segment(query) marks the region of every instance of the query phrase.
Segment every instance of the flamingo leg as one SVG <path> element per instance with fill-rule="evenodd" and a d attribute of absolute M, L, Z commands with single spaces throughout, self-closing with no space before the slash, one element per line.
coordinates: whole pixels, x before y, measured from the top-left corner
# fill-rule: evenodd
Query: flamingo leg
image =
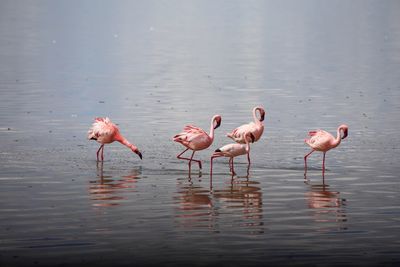
<path fill-rule="evenodd" d="M 233 163 L 234 159 L 233 156 L 230 161 L 231 165 L 231 169 L 232 175 L 233 176 L 236 174 L 234 170 L 234 161 Z"/>
<path fill-rule="evenodd" d="M 103 147 L 101 151 L 101 156 L 103 162 L 104 160 L 104 144 Z"/>
<path fill-rule="evenodd" d="M 218 157 L 220 156 L 212 156 L 211 159 L 210 166 L 211 164 L 210 171 L 210 175 L 212 178 L 213 164 L 213 159 Z"/>
<path fill-rule="evenodd" d="M 212 179 L 213 162 L 213 159 L 216 158 L 223 157 L 223 155 L 213 155 L 211 158 L 211 162 L 210 166 L 211 164 L 210 175 Z"/>
<path fill-rule="evenodd" d="M 202 169 L 202 165 L 200 160 L 197 160 L 193 159 L 193 156 L 195 151 L 193 151 L 191 158 L 181 157 L 181 155 L 185 153 L 185 152 L 190 149 L 188 148 L 185 150 L 177 156 L 178 159 L 187 160 L 189 161 L 189 169 L 191 165 L 191 161 L 194 161 L 198 163 L 199 164 L 199 168 Z"/>
<path fill-rule="evenodd" d="M 220 156 L 211 156 L 210 165 L 211 165 L 210 168 L 210 191 L 212 191 L 212 180 L 213 164 L 213 159 L 218 157 Z"/>
<path fill-rule="evenodd" d="M 305 170 L 304 175 L 306 178 L 307 168 L 307 158 L 310 154 L 314 152 L 316 150 L 311 150 L 311 152 L 310 152 L 306 155 L 304 156 Z"/>
<path fill-rule="evenodd" d="M 202 164 L 200 160 L 197 160 L 193 159 L 194 153 L 197 151 L 193 151 L 192 155 L 189 162 L 189 166 L 190 166 L 192 161 L 197 162 L 199 166 L 200 171 L 202 168 Z"/>
<path fill-rule="evenodd" d="M 247 172 L 247 176 L 249 176 L 250 164 L 251 166 L 250 156 L 248 152 L 247 157 L 248 155 L 248 161 Z"/>
<path fill-rule="evenodd" d="M 101 183 L 102 185 L 104 180 L 103 169 L 103 162 L 97 162 L 96 165 L 97 167 L 98 177 L 100 177 Z"/>
<path fill-rule="evenodd" d="M 322 174 L 324 178 L 325 170 L 325 158 L 326 152 L 324 152 L 323 155 L 323 159 L 322 170 Z"/>
<path fill-rule="evenodd" d="M 99 148 L 96 154 L 97 154 L 97 161 L 99 161 L 99 154 L 100 150 L 104 147 L 104 144 L 102 144 Z"/>
<path fill-rule="evenodd" d="M 213 164 L 213 161 L 214 157 L 212 156 L 210 160 L 210 179 L 212 179 Z M 212 188 L 212 185 L 209 187 Z M 211 183 L 211 180 L 210 181 Z"/>
<path fill-rule="evenodd" d="M 185 153 L 185 152 L 189 150 L 189 148 L 187 148 L 187 149 L 183 151 L 183 152 L 178 155 L 177 156 L 178 159 L 190 160 L 188 158 L 184 158 L 180 156 Z"/>
<path fill-rule="evenodd" d="M 213 189 L 212 183 L 213 185 L 212 180 L 212 171 L 211 169 L 210 176 L 210 193 L 212 193 L 212 187 Z"/>
<path fill-rule="evenodd" d="M 191 162 L 192 162 L 195 151 L 193 151 L 191 157 L 189 161 L 189 173 L 191 170 Z"/>

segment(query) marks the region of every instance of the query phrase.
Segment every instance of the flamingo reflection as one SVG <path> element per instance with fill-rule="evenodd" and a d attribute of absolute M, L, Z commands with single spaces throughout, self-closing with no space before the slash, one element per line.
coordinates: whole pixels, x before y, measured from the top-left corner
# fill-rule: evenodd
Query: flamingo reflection
<path fill-rule="evenodd" d="M 214 214 L 212 200 L 210 196 L 210 191 L 206 189 L 199 184 L 195 180 L 189 176 L 188 178 L 177 178 L 177 185 L 178 189 L 174 197 L 174 201 L 177 205 L 176 206 L 176 214 L 175 216 L 179 224 L 184 227 L 197 227 L 214 228 L 214 222 L 213 218 Z"/>
<path fill-rule="evenodd" d="M 241 214 L 240 219 L 237 221 L 240 227 L 250 230 L 252 234 L 257 234 L 264 233 L 263 213 L 262 204 L 262 192 L 260 187 L 258 186 L 259 182 L 254 181 L 250 181 L 248 177 L 231 179 L 231 182 L 229 186 L 220 190 L 214 190 L 213 194 L 216 200 L 217 198 L 221 206 L 219 208 L 221 214 L 225 209 L 228 214 L 234 214 L 235 219 L 237 214 L 237 213 Z"/>
<path fill-rule="evenodd" d="M 306 197 L 308 206 L 313 212 L 313 218 L 316 223 L 321 223 L 320 231 L 327 231 L 336 229 L 339 230 L 344 230 L 347 228 L 342 224 L 347 221 L 346 212 L 345 214 L 346 199 L 340 198 L 340 192 L 330 190 L 330 186 L 324 183 L 322 184 L 310 184 L 309 182 L 305 182 L 310 186 L 310 191 L 306 192 Z"/>
<path fill-rule="evenodd" d="M 93 201 L 93 206 L 98 207 L 108 207 L 120 205 L 122 201 L 126 199 L 126 195 L 124 193 L 135 190 L 138 179 L 140 179 L 140 170 L 136 169 L 131 170 L 128 174 L 124 176 L 116 177 L 112 175 L 108 175 L 104 173 L 103 166 L 103 162 L 97 162 L 97 176 L 95 180 L 90 181 L 89 188 L 89 192 Z"/>

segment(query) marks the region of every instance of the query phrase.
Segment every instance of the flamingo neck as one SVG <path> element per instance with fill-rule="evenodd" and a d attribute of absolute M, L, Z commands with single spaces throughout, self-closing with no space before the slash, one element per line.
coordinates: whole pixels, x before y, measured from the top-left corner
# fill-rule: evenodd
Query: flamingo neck
<path fill-rule="evenodd" d="M 118 133 L 116 137 L 115 136 L 115 140 L 119 142 L 129 148 L 132 149 L 133 146 L 125 137 Z"/>
<path fill-rule="evenodd" d="M 336 147 L 337 146 L 341 143 L 341 139 L 340 126 L 337 130 L 337 135 L 334 141 L 334 144 L 332 144 Z"/>
<path fill-rule="evenodd" d="M 257 111 L 257 108 L 254 108 L 253 111 L 253 117 L 255 124 L 260 125 L 262 125 L 262 123 L 257 117 L 257 113 L 256 115 Z"/>
<path fill-rule="evenodd" d="M 253 111 L 253 118 L 255 122 L 256 123 L 260 122 L 259 121 L 256 114 L 257 108 L 254 108 Z"/>
<path fill-rule="evenodd" d="M 212 119 L 211 123 L 209 136 L 211 139 L 212 141 L 214 138 L 214 128 L 213 121 Z"/>

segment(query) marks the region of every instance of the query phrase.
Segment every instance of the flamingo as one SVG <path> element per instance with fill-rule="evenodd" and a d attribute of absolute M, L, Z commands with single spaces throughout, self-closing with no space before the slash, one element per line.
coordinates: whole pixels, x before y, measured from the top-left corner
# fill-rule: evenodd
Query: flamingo
<path fill-rule="evenodd" d="M 247 154 L 250 152 L 249 137 L 250 139 L 253 144 L 255 140 L 255 136 L 250 132 L 246 132 L 248 133 L 245 133 L 245 140 L 246 144 L 242 144 L 234 143 L 228 144 L 218 149 L 212 154 L 211 159 L 211 167 L 210 174 L 212 177 L 213 163 L 213 159 L 219 157 L 230 157 L 229 161 L 230 169 L 232 176 L 235 175 L 234 168 L 233 159 L 238 156 Z M 249 165 L 250 167 L 250 163 L 249 161 Z"/>
<path fill-rule="evenodd" d="M 99 154 L 101 150 L 101 161 L 104 161 L 104 145 L 117 141 L 131 149 L 135 153 L 142 159 L 142 155 L 138 148 L 134 145 L 129 142 L 125 137 L 121 135 L 118 127 L 114 124 L 111 121 L 108 117 L 103 118 L 97 117 L 88 132 L 88 140 L 94 140 L 101 144 L 101 145 L 97 152 L 97 161 L 99 161 Z"/>
<path fill-rule="evenodd" d="M 258 141 L 262 135 L 264 130 L 264 126 L 263 122 L 265 117 L 265 110 L 261 106 L 257 106 L 253 108 L 253 116 L 254 122 L 249 122 L 248 124 L 244 124 L 240 126 L 235 129 L 230 133 L 226 133 L 228 134 L 226 136 L 230 138 L 236 142 L 241 144 L 245 144 L 246 143 L 246 139 L 244 137 L 247 132 L 251 132 L 253 134 L 254 138 L 254 142 Z M 250 163 L 250 154 L 248 152 L 248 155 L 247 153 L 249 165 Z M 258 119 L 257 115 L 257 110 L 260 116 Z"/>
<path fill-rule="evenodd" d="M 202 168 L 202 164 L 200 160 L 193 159 L 194 154 L 196 151 L 203 150 L 209 147 L 212 143 L 214 139 L 214 130 L 218 128 L 221 124 L 221 115 L 214 115 L 211 120 L 210 135 L 200 128 L 193 125 L 188 125 L 184 127 L 183 132 L 178 134 L 173 137 L 173 141 L 180 143 L 187 148 L 177 156 L 178 159 L 189 160 L 189 174 L 191 169 L 191 162 L 194 161 L 198 163 L 200 171 Z M 193 151 L 190 158 L 180 157 L 189 149 Z"/>
<path fill-rule="evenodd" d="M 319 151 L 323 152 L 323 156 L 322 173 L 324 178 L 325 168 L 325 155 L 327 151 L 336 147 L 340 144 L 342 139 L 345 139 L 348 135 L 348 126 L 342 123 L 337 129 L 337 134 L 336 138 L 329 133 L 323 130 L 317 130 L 309 132 L 310 139 L 305 139 L 305 143 L 309 145 L 313 149 L 308 154 L 304 156 L 305 170 L 304 174 L 306 178 L 307 166 L 307 157 L 315 151 Z"/>
<path fill-rule="evenodd" d="M 254 135 L 255 139 L 255 142 L 259 140 L 263 132 L 264 128 L 263 122 L 265 117 L 265 112 L 263 108 L 259 106 L 257 106 L 253 108 L 253 114 L 254 122 L 251 122 L 247 124 L 244 124 L 240 126 L 235 129 L 230 133 L 226 133 L 228 134 L 226 136 L 238 143 L 245 144 L 246 142 L 244 136 L 246 132 L 250 132 Z M 257 117 L 257 111 L 259 112 L 260 118 Z"/>

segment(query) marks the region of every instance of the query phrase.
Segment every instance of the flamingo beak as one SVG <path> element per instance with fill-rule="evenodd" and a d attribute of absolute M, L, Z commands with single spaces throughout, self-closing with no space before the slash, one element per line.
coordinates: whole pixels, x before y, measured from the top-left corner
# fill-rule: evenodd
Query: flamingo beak
<path fill-rule="evenodd" d="M 139 151 L 134 152 L 139 156 L 142 161 L 142 153 Z"/>
<path fill-rule="evenodd" d="M 347 128 L 343 130 L 343 134 L 342 139 L 345 139 L 348 135 L 348 129 Z"/>
<path fill-rule="evenodd" d="M 265 117 L 265 113 L 264 110 L 261 114 L 261 118 L 260 121 L 264 121 Z"/>
<path fill-rule="evenodd" d="M 214 129 L 217 129 L 219 126 L 220 128 L 221 122 L 220 118 L 219 121 L 217 118 L 216 122 L 216 126 L 215 124 Z"/>

